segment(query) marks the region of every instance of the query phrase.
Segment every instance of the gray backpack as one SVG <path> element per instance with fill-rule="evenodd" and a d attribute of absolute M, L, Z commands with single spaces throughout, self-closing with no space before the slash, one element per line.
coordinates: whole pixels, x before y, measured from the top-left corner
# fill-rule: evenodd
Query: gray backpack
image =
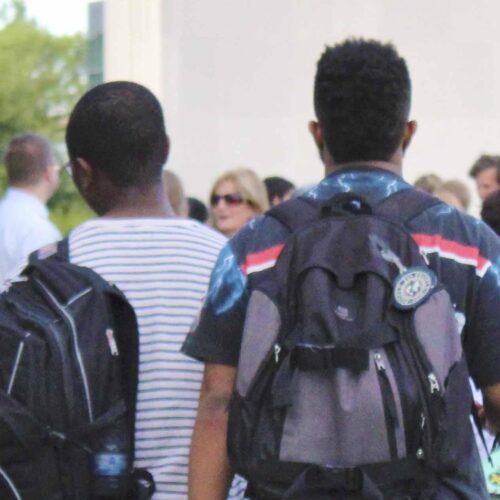
<path fill-rule="evenodd" d="M 450 297 L 429 267 L 404 225 L 424 210 L 440 201 L 413 190 L 393 195 L 374 208 L 353 194 L 340 194 L 321 207 L 299 198 L 268 212 L 293 231 L 274 268 L 249 275 L 250 296 L 246 316 L 234 395 L 230 406 L 228 430 L 228 450 L 233 469 L 249 480 L 249 495 L 256 498 L 318 499 L 397 499 L 430 498 L 441 475 L 459 472 L 464 451 L 470 449 L 472 437 L 469 419 L 472 404 L 467 367 Z"/>

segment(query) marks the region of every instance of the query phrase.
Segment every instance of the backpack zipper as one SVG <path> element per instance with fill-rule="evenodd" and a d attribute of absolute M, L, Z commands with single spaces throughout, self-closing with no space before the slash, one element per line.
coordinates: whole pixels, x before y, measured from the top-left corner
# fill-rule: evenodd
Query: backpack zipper
<path fill-rule="evenodd" d="M 398 422 L 398 418 L 394 396 L 393 392 L 383 359 L 379 352 L 374 352 L 374 359 L 382 397 L 384 416 L 385 421 L 390 454 L 392 459 L 397 459 L 397 445 L 395 432 L 395 428 Z"/>
<path fill-rule="evenodd" d="M 19 366 L 24 349 L 25 344 L 25 340 L 22 340 L 19 345 L 16 356 L 15 362 L 11 374 L 7 388 L 7 394 L 10 395 L 12 390 Z M 25 338 L 29 337 L 31 334 L 28 332 L 25 336 Z"/>
<path fill-rule="evenodd" d="M 411 336 L 410 334 L 407 343 L 414 361 L 414 365 L 417 375 L 420 380 L 420 388 L 422 408 L 422 424 L 421 428 L 423 441 L 424 441 L 417 451 L 417 458 L 420 459 L 426 458 L 425 448 L 429 451 L 434 442 L 434 436 L 436 429 L 433 429 L 431 424 L 435 423 L 433 419 L 433 402 L 434 398 L 440 398 L 441 394 L 441 389 L 436 376 L 421 346 L 416 332 L 414 328 L 413 319 L 409 317 Z M 428 440 L 426 444 L 426 433 Z"/>
<path fill-rule="evenodd" d="M 21 497 L 19 492 L 10 478 L 2 467 L 0 467 L 0 476 L 3 477 L 7 485 L 12 493 L 13 493 L 16 500 L 22 500 L 22 497 Z"/>
<path fill-rule="evenodd" d="M 70 328 L 73 339 L 74 348 L 77 361 L 79 367 L 83 385 L 84 387 L 85 398 L 89 420 L 92 423 L 94 419 L 87 376 L 78 342 L 78 337 L 75 323 L 73 317 L 68 313 L 64 307 L 43 283 L 39 280 L 35 278 L 35 282 L 39 285 L 66 321 Z"/>
<path fill-rule="evenodd" d="M 11 300 L 13 301 L 8 301 L 9 306 L 16 310 L 21 315 L 24 320 L 28 322 L 37 329 L 40 329 L 45 332 L 49 331 L 53 334 L 48 337 L 48 343 L 50 344 L 52 340 L 60 357 L 63 377 L 63 384 L 65 396 L 68 405 L 71 409 L 74 404 L 73 382 L 64 368 L 66 364 L 64 354 L 65 350 L 62 339 L 60 337 L 60 333 L 57 328 L 52 325 L 52 322 L 44 319 L 43 317 L 37 316 L 30 311 L 21 306 L 19 302 Z M 64 416 L 68 419 L 68 414 Z"/>

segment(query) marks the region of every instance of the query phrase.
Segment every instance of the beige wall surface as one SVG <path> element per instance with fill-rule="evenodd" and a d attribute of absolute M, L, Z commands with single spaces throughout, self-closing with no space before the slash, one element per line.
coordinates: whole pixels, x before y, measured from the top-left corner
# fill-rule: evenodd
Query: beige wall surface
<path fill-rule="evenodd" d="M 188 193 L 205 198 L 213 179 L 224 170 L 241 165 L 250 166 L 263 175 L 283 175 L 300 184 L 317 181 L 322 175 L 322 169 L 307 130 L 307 121 L 313 117 L 312 86 L 316 62 L 325 44 L 334 44 L 349 36 L 369 37 L 393 42 L 409 64 L 413 85 L 412 115 L 419 123 L 419 129 L 405 162 L 405 177 L 411 181 L 423 173 L 434 172 L 447 178 L 456 177 L 465 179 L 470 165 L 481 152 L 500 153 L 500 38 L 497 33 L 500 16 L 500 2 L 496 0 L 323 0 L 105 0 L 105 75 L 107 80 L 126 78 L 146 84 L 157 94 L 164 106 L 172 147 L 169 165 L 183 179 Z"/>

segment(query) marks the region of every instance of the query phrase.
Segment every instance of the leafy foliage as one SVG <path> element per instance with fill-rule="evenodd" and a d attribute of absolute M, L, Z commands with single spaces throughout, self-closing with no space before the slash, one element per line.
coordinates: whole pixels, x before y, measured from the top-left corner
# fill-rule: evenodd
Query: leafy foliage
<path fill-rule="evenodd" d="M 38 26 L 35 21 L 27 17 L 23 0 L 0 0 L 0 73 L 2 77 L 0 88 L 0 152 L 3 156 L 6 146 L 13 135 L 29 131 L 44 135 L 55 144 L 61 160 L 66 156 L 63 145 L 64 131 L 70 111 L 78 98 L 86 90 L 86 40 L 82 35 L 56 36 Z M 58 214 L 56 218 L 60 225 L 64 217 L 70 217 L 72 211 L 89 217 L 90 211 L 85 211 L 83 201 L 77 193 L 70 179 L 61 174 L 62 181 L 60 189 L 50 202 L 50 209 Z M 0 189 L 5 187 L 5 168 L 0 169 Z M 64 233 L 67 227 L 61 227 Z"/>

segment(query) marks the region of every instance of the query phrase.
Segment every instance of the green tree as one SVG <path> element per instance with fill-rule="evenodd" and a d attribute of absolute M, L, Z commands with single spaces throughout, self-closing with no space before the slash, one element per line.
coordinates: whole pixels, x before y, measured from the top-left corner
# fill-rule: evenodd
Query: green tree
<path fill-rule="evenodd" d="M 36 22 L 26 17 L 23 1 L 15 0 L 4 4 L 3 14 L 5 23 L 0 31 L 0 73 L 2 77 L 2 84 L 0 88 L 0 145 L 4 146 L 11 136 L 19 131 L 32 130 L 45 134 L 51 139 L 57 141 L 61 140 L 67 117 L 76 100 L 86 88 L 86 76 L 85 55 L 86 43 L 83 35 L 56 36 L 37 26 Z"/>
<path fill-rule="evenodd" d="M 63 144 L 64 131 L 70 111 L 78 98 L 86 88 L 86 39 L 81 35 L 57 36 L 39 27 L 35 21 L 27 17 L 24 2 L 20 0 L 0 0 L 0 73 L 1 77 L 0 94 L 0 151 L 2 155 L 9 140 L 15 134 L 30 131 L 44 135 L 56 145 L 62 161 L 66 156 Z M 72 211 L 88 217 L 89 213 L 85 208 L 71 181 L 62 175 L 62 183 L 58 192 L 51 201 L 50 206 L 62 230 L 66 231 L 72 223 L 65 224 L 67 218 L 71 219 Z M 0 187 L 5 187 L 5 169 L 1 167 Z"/>

